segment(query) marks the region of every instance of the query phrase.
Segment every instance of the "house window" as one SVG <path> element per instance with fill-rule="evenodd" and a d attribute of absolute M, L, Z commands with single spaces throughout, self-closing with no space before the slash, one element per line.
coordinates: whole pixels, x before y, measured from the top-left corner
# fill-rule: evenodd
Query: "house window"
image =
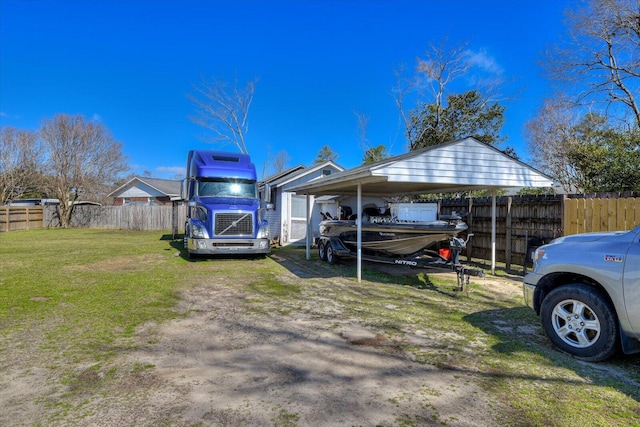
<path fill-rule="evenodd" d="M 322 175 L 325 176 L 331 175 L 331 169 L 323 169 L 322 171 Z"/>
<path fill-rule="evenodd" d="M 291 218 L 306 218 L 306 196 L 291 195 Z"/>

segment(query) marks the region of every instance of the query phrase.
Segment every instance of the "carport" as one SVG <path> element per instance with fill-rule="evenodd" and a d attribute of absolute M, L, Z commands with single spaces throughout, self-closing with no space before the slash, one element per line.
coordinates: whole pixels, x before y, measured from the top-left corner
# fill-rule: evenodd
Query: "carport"
<path fill-rule="evenodd" d="M 496 224 L 496 190 L 508 188 L 533 187 L 550 187 L 554 183 L 551 178 L 528 165 L 507 155 L 495 148 L 470 137 L 461 140 L 414 151 L 378 162 L 354 168 L 294 187 L 289 190 L 297 194 L 306 195 L 307 207 L 307 223 L 306 256 L 310 260 L 310 250 L 313 237 L 310 224 L 311 196 L 334 195 L 357 195 L 357 201 L 357 279 L 361 282 L 361 226 L 362 196 L 392 196 L 437 193 L 451 193 L 473 190 L 492 190 L 492 275 L 495 272 Z"/>

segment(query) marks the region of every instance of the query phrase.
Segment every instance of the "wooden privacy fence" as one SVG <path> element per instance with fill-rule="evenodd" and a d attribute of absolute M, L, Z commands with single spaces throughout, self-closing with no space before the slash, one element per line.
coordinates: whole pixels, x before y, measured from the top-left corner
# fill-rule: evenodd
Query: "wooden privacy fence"
<path fill-rule="evenodd" d="M 563 201 L 563 196 L 513 196 L 513 197 L 496 197 L 496 260 L 505 263 L 507 268 L 511 268 L 511 264 L 524 265 L 530 248 L 553 239 L 562 235 Z M 468 226 L 469 232 L 474 234 L 468 244 L 467 249 L 463 254 L 470 258 L 491 259 L 492 239 L 492 197 L 469 199 L 446 199 L 441 201 L 441 213 L 448 214 L 453 212 L 468 213 L 464 218 Z"/>
<path fill-rule="evenodd" d="M 173 230 L 176 234 L 184 231 L 184 225 L 186 221 L 186 210 L 184 206 L 154 206 L 150 205 L 116 206 L 80 205 L 75 207 L 70 226 L 84 228 L 146 230 Z M 60 223 L 57 206 L 33 206 L 29 207 L 0 207 L 0 231 L 11 231 L 25 229 L 58 227 Z"/>
<path fill-rule="evenodd" d="M 150 205 L 118 206 L 80 205 L 75 207 L 71 219 L 71 226 L 83 228 L 97 228 L 123 230 L 173 230 L 176 234 L 184 231 L 184 224 L 186 220 L 186 210 L 184 206 L 154 206 Z M 39 228 L 50 228 L 59 226 L 60 222 L 57 205 L 47 206 L 6 206 L 0 208 L 0 231 L 9 231 Z"/>
<path fill-rule="evenodd" d="M 26 229 L 41 228 L 43 227 L 43 206 L 5 206 L 0 208 L 0 231 L 10 231 Z"/>
<path fill-rule="evenodd" d="M 629 197 L 627 198 L 567 198 L 564 202 L 564 235 L 588 232 L 622 230 L 629 230 L 640 224 L 640 198 Z"/>
<path fill-rule="evenodd" d="M 582 195 L 560 196 L 517 196 L 496 198 L 496 261 L 504 262 L 509 269 L 512 263 L 523 266 L 530 262 L 531 252 L 538 246 L 560 236 L 588 232 L 628 230 L 640 225 L 640 197 L 621 197 L 615 194 L 610 197 L 604 195 L 586 196 Z M 492 198 L 477 198 L 475 199 L 445 199 L 440 202 L 442 213 L 467 212 L 466 221 L 473 236 L 465 253 L 470 258 L 491 259 L 491 222 Z"/>
<path fill-rule="evenodd" d="M 104 229 L 124 229 L 145 231 L 164 230 L 175 230 L 176 233 L 184 231 L 184 225 L 186 221 L 186 210 L 184 206 L 129 205 L 121 206 L 88 206 L 76 206 L 72 220 L 72 225 L 78 227 Z"/>

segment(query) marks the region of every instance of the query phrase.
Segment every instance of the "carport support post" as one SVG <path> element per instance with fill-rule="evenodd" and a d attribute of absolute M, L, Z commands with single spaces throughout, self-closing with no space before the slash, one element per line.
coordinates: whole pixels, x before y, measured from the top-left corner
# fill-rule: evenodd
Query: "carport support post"
<path fill-rule="evenodd" d="M 360 284 L 361 280 L 362 252 L 362 236 L 361 238 L 362 230 L 362 200 L 361 202 L 362 194 L 362 187 L 360 183 L 358 183 L 357 188 L 357 215 L 356 219 L 357 229 L 357 280 Z"/>
<path fill-rule="evenodd" d="M 310 248 L 312 240 L 312 228 L 311 223 L 312 225 L 311 210 L 311 199 L 309 194 L 306 194 L 306 222 L 307 220 L 306 229 L 307 233 L 306 238 L 306 259 L 309 260 L 310 258 Z"/>
<path fill-rule="evenodd" d="M 495 276 L 496 254 L 496 217 L 497 213 L 496 204 L 496 191 L 494 188 L 492 191 L 492 220 L 491 225 L 492 223 L 491 242 L 491 274 Z"/>

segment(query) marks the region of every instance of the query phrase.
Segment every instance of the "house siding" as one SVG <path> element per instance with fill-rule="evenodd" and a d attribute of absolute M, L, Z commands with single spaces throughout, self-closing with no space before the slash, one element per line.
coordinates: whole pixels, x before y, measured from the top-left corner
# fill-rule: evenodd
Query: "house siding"
<path fill-rule="evenodd" d="M 276 186 L 275 209 L 269 212 L 267 218 L 270 225 L 270 231 L 272 239 L 279 240 L 280 244 L 285 245 L 299 243 L 304 243 L 306 239 L 306 220 L 294 219 L 291 216 L 291 197 L 295 194 L 286 190 L 297 185 L 305 183 L 323 176 L 323 170 L 330 169 L 334 174 L 342 170 L 331 163 L 315 170 L 304 169 L 294 172 L 299 177 L 291 177 L 290 181 L 286 182 L 286 178 L 274 181 Z M 319 224 L 321 220 L 320 211 L 320 206 L 314 202 L 314 198 L 312 198 L 312 233 L 315 238 L 319 235 Z"/>
<path fill-rule="evenodd" d="M 115 197 L 113 205 L 116 206 L 124 206 L 125 204 L 138 203 L 151 203 L 162 206 L 172 206 L 173 202 L 170 197 L 166 196 L 161 196 L 159 197 Z"/>
<path fill-rule="evenodd" d="M 282 196 L 280 192 L 277 192 L 275 196 L 274 208 L 266 211 L 265 217 L 269 224 L 269 230 L 271 239 L 281 240 L 281 233 L 280 231 L 282 227 L 281 220 L 281 214 Z"/>
<path fill-rule="evenodd" d="M 323 169 L 332 169 L 332 173 L 336 173 L 338 169 L 331 167 L 321 168 L 313 172 L 297 178 L 286 184 L 282 187 L 282 191 L 288 201 L 286 208 L 286 218 L 288 218 L 287 227 L 287 239 L 285 244 L 305 243 L 306 239 L 306 220 L 303 220 L 291 218 L 291 209 L 290 202 L 291 198 L 294 193 L 286 191 L 287 189 L 319 178 L 323 176 Z M 315 198 L 311 195 L 311 223 L 312 237 L 315 238 L 319 236 L 319 224 L 321 221 L 320 208 L 319 204 L 315 203 Z"/>

